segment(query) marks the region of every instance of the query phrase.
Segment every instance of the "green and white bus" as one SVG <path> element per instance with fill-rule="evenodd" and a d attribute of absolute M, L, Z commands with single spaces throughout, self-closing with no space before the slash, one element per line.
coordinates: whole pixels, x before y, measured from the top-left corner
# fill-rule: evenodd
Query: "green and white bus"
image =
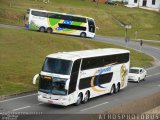
<path fill-rule="evenodd" d="M 73 35 L 84 37 L 88 37 L 93 38 L 95 35 L 96 29 L 95 22 L 93 18 L 77 15 L 68 14 L 64 13 L 54 12 L 44 10 L 32 9 L 27 9 L 26 18 L 25 16 L 26 24 L 26 28 L 32 30 L 37 30 L 41 32 L 56 33 L 62 34 Z"/>

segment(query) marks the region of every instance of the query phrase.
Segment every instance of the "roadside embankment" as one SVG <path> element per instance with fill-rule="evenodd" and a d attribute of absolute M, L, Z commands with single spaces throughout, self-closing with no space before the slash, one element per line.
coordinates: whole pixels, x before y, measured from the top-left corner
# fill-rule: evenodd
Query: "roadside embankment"
<path fill-rule="evenodd" d="M 129 113 L 133 113 L 138 114 L 146 112 L 147 113 L 146 111 L 148 111 L 158 106 L 160 106 L 160 92 L 153 94 L 149 96 L 144 97 L 140 99 L 132 101 L 126 104 L 122 104 L 109 110 L 110 111 L 106 111 L 106 113 L 125 113 L 125 114 Z"/>
<path fill-rule="evenodd" d="M 144 114 L 160 114 L 160 106 L 159 106 L 157 107 L 156 107 L 148 111 L 144 112 Z"/>

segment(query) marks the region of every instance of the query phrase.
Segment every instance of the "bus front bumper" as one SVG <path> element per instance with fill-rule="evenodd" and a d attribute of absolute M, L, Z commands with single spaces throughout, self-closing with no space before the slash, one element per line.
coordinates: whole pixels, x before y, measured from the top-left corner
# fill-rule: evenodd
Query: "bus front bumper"
<path fill-rule="evenodd" d="M 66 106 L 69 105 L 67 100 L 60 99 L 56 99 L 46 98 L 41 95 L 38 95 L 38 101 L 45 103 L 53 104 L 58 105 Z"/>

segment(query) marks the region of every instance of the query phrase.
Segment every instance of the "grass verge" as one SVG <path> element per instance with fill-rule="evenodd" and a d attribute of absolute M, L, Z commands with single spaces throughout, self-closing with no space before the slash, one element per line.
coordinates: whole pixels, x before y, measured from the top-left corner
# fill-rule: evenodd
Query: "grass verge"
<path fill-rule="evenodd" d="M 160 42 L 144 42 L 144 44 L 154 46 L 160 48 Z"/>
<path fill-rule="evenodd" d="M 25 24 L 23 20 L 26 10 L 26 9 L 31 8 L 43 9 L 52 11 L 69 13 L 72 14 L 78 14 L 92 17 L 96 20 L 96 24 L 99 28 L 99 30 L 97 30 L 97 34 L 109 36 L 119 36 L 124 37 L 125 29 L 119 25 L 113 17 L 125 23 L 129 23 L 132 25 L 132 29 L 128 29 L 128 36 L 132 38 L 136 37 L 135 36 L 135 32 L 138 31 L 137 34 L 137 38 L 150 39 L 160 40 L 160 21 L 160 12 L 156 12 L 135 8 L 128 8 L 121 5 L 117 6 L 112 5 L 108 5 L 99 3 L 97 7 L 97 4 L 91 0 L 60 0 L 50 0 L 50 3 L 46 4 L 47 3 L 41 2 L 44 0 L 0 0 L 0 23 L 2 23 L 18 25 L 24 26 L 24 24 Z"/>
<path fill-rule="evenodd" d="M 114 45 L 103 43 L 91 41 L 90 39 L 83 39 L 76 37 L 72 37 L 61 35 L 42 33 L 24 30 L 18 30 L 6 28 L 0 28 L 0 82 L 0 95 L 4 95 L 26 91 L 29 91 L 37 88 L 36 87 L 32 85 L 32 79 L 35 74 L 40 72 L 42 65 L 46 55 L 57 52 L 66 51 L 71 51 L 88 49 L 101 48 L 123 48 Z M 142 53 L 131 50 L 131 66 L 141 66 L 146 67 L 151 66 L 153 59 L 150 57 Z"/>

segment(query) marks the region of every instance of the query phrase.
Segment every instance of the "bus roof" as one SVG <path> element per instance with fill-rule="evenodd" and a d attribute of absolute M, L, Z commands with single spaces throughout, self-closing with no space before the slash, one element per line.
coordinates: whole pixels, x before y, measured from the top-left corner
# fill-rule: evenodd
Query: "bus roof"
<path fill-rule="evenodd" d="M 74 14 L 63 13 L 59 12 L 55 12 L 44 10 L 34 9 L 30 8 L 27 10 L 34 10 L 44 12 L 54 13 L 58 14 L 67 15 L 74 16 L 81 17 L 85 18 L 84 17 L 86 18 L 93 19 L 93 18 L 85 16 L 78 15 Z"/>
<path fill-rule="evenodd" d="M 66 52 L 60 52 L 48 55 L 47 57 L 52 58 L 56 58 L 69 60 L 73 61 L 77 59 L 83 58 L 87 58 L 100 56 L 111 55 L 123 53 L 129 53 L 130 51 L 122 49 L 112 48 L 104 48 L 102 49 L 85 50 L 80 51 Z"/>

